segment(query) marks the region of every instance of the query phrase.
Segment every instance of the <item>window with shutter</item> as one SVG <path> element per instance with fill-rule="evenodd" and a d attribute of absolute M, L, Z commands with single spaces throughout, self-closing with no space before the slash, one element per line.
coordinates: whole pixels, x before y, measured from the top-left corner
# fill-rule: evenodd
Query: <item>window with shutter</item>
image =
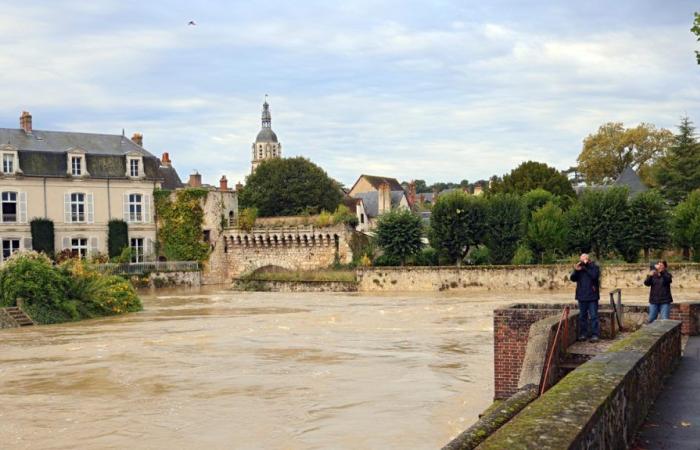
<path fill-rule="evenodd" d="M 94 197 L 92 193 L 90 193 L 86 195 L 87 211 L 87 223 L 94 223 Z"/>
<path fill-rule="evenodd" d="M 64 222 L 66 223 L 70 223 L 71 221 L 71 197 L 70 193 L 65 193 L 64 196 Z M 64 249 L 69 247 L 66 246 L 62 247 L 64 248 Z"/>
<path fill-rule="evenodd" d="M 32 239 L 30 238 L 24 238 L 24 243 L 23 241 L 24 249 L 25 250 L 32 250 L 33 248 Z"/>
<path fill-rule="evenodd" d="M 96 237 L 91 237 L 90 240 L 90 254 L 93 255 L 97 254 L 99 251 L 98 242 L 98 238 Z"/>
<path fill-rule="evenodd" d="M 27 193 L 25 192 L 20 192 L 19 195 L 19 222 L 22 223 L 27 223 Z"/>
<path fill-rule="evenodd" d="M 146 223 L 150 223 L 154 220 L 152 220 L 151 205 L 152 199 L 151 195 L 146 194 L 145 196 L 144 194 L 144 222 Z"/>
<path fill-rule="evenodd" d="M 69 237 L 64 237 L 62 240 L 62 250 L 69 249 L 71 248 L 71 238 Z"/>
<path fill-rule="evenodd" d="M 129 194 L 124 193 L 126 194 L 123 194 L 123 220 L 126 222 L 130 222 L 129 217 L 130 219 L 129 208 Z"/>

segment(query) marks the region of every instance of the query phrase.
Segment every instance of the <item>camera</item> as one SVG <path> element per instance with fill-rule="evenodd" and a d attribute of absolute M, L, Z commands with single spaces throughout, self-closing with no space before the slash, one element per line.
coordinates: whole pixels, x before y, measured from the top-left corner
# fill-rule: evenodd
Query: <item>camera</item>
<path fill-rule="evenodd" d="M 654 262 L 650 262 L 649 265 L 649 267 L 651 271 L 655 271 L 656 269 L 656 264 Z"/>

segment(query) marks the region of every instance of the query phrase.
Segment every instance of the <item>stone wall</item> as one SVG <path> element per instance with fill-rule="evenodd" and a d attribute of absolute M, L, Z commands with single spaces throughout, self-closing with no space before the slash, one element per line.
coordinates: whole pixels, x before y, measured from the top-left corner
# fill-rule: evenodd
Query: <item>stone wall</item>
<path fill-rule="evenodd" d="M 279 281 L 263 280 L 248 279 L 244 280 L 235 280 L 233 284 L 234 289 L 246 291 L 286 292 L 357 292 L 357 285 L 355 282 L 333 281 Z"/>
<path fill-rule="evenodd" d="M 328 267 L 337 262 L 344 264 L 352 262 L 352 253 L 349 245 L 350 231 L 344 226 L 317 228 L 309 225 L 308 227 L 277 228 L 256 228 L 249 232 L 239 229 L 226 229 L 215 244 L 203 274 L 203 284 L 218 284 L 229 283 L 234 279 L 264 267 L 279 267 L 289 270 L 311 270 Z"/>
<path fill-rule="evenodd" d="M 198 271 L 190 271 L 188 272 L 157 272 L 151 273 L 145 276 L 132 276 L 130 279 L 133 285 L 138 288 L 161 288 L 182 286 L 185 287 L 199 287 L 202 283 L 202 272 Z"/>
<path fill-rule="evenodd" d="M 514 289 L 519 290 L 550 290 L 571 288 L 572 284 L 569 277 L 572 267 L 568 265 L 531 265 L 527 266 L 467 266 L 459 267 L 453 266 L 431 267 L 375 267 L 358 269 L 359 290 L 367 292 L 380 291 L 437 291 L 460 290 L 478 288 L 492 290 Z M 604 266 L 602 270 L 602 289 L 641 287 L 649 268 L 641 264 Z M 670 269 L 674 277 L 674 287 L 681 288 L 700 289 L 700 264 L 672 264 Z"/>
<path fill-rule="evenodd" d="M 528 384 L 541 385 L 545 361 L 554 342 L 557 326 L 565 306 L 571 308 L 566 328 L 560 333 L 568 333 L 557 344 L 556 356 L 561 356 L 568 345 L 576 339 L 578 327 L 577 321 L 578 313 L 577 304 L 515 304 L 506 308 L 494 310 L 494 399 L 506 399 Z M 615 336 L 616 330 L 613 312 L 601 304 L 599 315 L 601 326 L 601 337 L 609 339 Z M 550 370 L 550 379 L 544 383 L 549 387 L 558 381 L 557 359 L 554 363 L 554 368 Z"/>
<path fill-rule="evenodd" d="M 641 329 L 630 336 L 615 344 L 606 352 L 595 357 L 572 372 L 547 392 L 524 409 L 515 417 L 483 442 L 478 448 L 485 450 L 513 448 L 564 449 L 623 449 L 628 448 L 662 387 L 662 381 L 681 360 L 681 322 L 669 320 L 657 322 Z"/>

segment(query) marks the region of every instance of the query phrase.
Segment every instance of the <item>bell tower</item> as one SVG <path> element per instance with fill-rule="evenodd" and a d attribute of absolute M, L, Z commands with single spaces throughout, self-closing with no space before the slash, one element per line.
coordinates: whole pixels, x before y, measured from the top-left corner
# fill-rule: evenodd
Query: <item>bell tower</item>
<path fill-rule="evenodd" d="M 257 136 L 255 141 L 252 146 L 252 171 L 254 171 L 261 162 L 268 159 L 281 157 L 281 145 L 276 135 L 271 128 L 271 114 L 266 94 L 263 105 L 261 123 L 261 129 Z"/>

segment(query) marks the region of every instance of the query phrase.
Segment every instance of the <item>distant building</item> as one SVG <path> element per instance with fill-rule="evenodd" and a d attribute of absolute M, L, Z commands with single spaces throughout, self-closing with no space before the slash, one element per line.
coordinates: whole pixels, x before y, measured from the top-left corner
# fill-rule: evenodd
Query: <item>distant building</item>
<path fill-rule="evenodd" d="M 224 229 L 236 226 L 239 212 L 238 203 L 238 191 L 228 187 L 228 178 L 224 175 L 220 178 L 218 187 L 208 184 L 203 184 L 201 175 L 195 170 L 190 176 L 186 187 L 191 188 L 203 188 L 209 191 L 207 196 L 203 198 L 200 204 L 204 213 L 204 218 L 202 226 L 203 234 L 202 238 L 207 243 L 212 244 L 216 242 Z M 178 194 L 172 193 L 173 199 Z M 236 190 L 243 186 L 237 185 Z"/>
<path fill-rule="evenodd" d="M 638 174 L 631 166 L 626 166 L 616 180 L 610 184 L 594 185 L 589 185 L 581 184 L 574 186 L 574 188 L 577 194 L 581 194 L 585 189 L 600 190 L 604 190 L 614 186 L 626 187 L 629 191 L 630 196 L 634 196 L 641 193 L 648 191 L 649 187 L 646 185 Z"/>
<path fill-rule="evenodd" d="M 266 99 L 263 104 L 262 117 L 262 126 L 252 146 L 252 168 L 251 172 L 255 170 L 263 160 L 282 157 L 281 151 L 282 147 L 276 135 L 271 127 L 271 115 L 266 95 Z"/>
<path fill-rule="evenodd" d="M 362 211 L 358 213 L 359 228 L 363 231 L 368 231 L 372 229 L 376 226 L 376 218 L 382 214 L 398 208 L 409 208 L 409 204 L 408 199 L 404 190 L 400 183 L 394 178 L 378 176 L 361 175 L 349 191 L 349 196 L 362 201 Z"/>
<path fill-rule="evenodd" d="M 1 212 L 0 217 L 0 240 L 2 247 L 0 262 L 16 251 L 32 249 L 30 223 L 33 218 L 46 218 L 54 222 L 55 252 L 69 250 L 77 256 L 85 257 L 92 253 L 107 253 L 107 238 L 108 222 L 112 219 L 122 219 L 128 223 L 128 238 L 136 262 L 153 257 L 156 239 L 155 208 L 152 195 L 155 188 L 177 188 L 182 184 L 166 152 L 160 160 L 143 148 L 143 135 L 136 133 L 130 139 L 121 134 L 103 134 L 34 130 L 31 113 L 23 112 L 20 118 L 20 128 L 0 128 L 0 159 L 2 163 L 0 177 Z"/>

